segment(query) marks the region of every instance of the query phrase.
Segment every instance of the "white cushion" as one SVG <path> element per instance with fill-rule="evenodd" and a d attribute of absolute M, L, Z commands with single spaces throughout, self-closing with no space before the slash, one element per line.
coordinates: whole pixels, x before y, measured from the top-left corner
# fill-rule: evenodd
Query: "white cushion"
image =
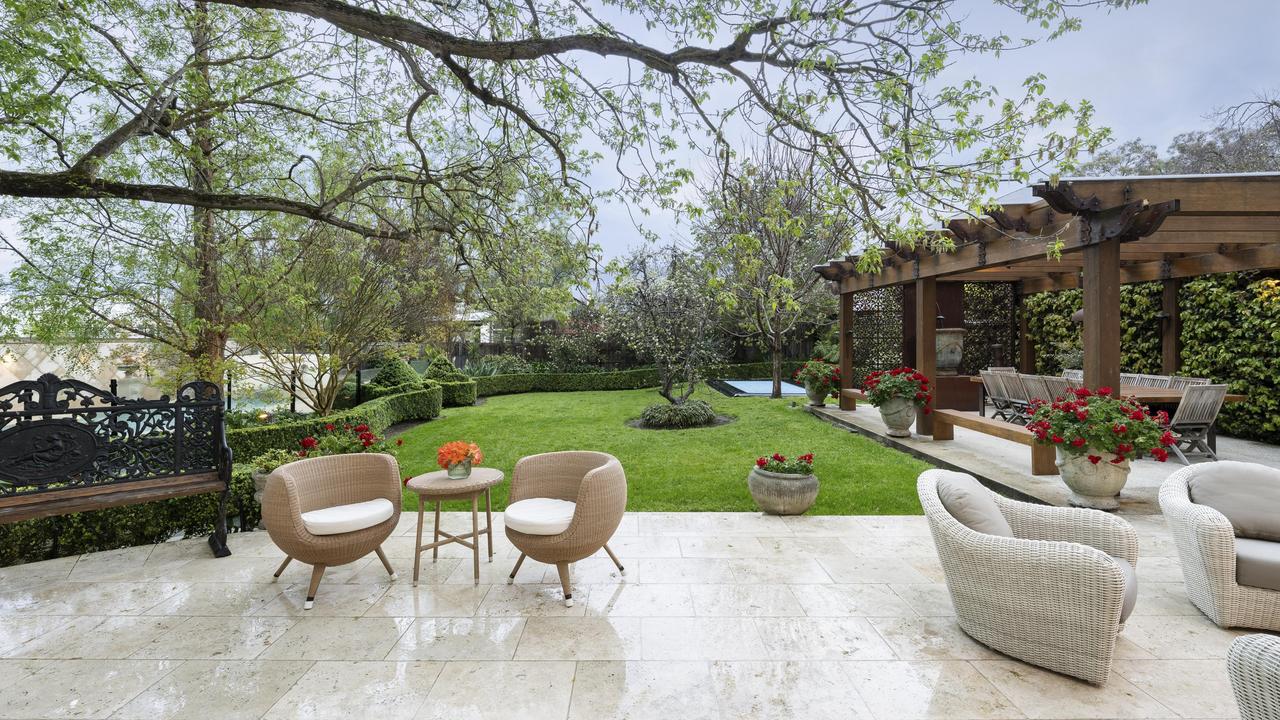
<path fill-rule="evenodd" d="M 373 500 L 325 508 L 303 513 L 301 517 L 308 532 L 314 535 L 332 535 L 352 532 L 375 526 L 389 519 L 396 512 L 393 503 L 384 497 Z"/>
<path fill-rule="evenodd" d="M 504 513 L 504 523 L 507 528 L 531 535 L 557 535 L 567 530 L 572 521 L 576 506 L 574 502 L 550 498 L 532 498 L 513 503 L 507 507 Z"/>

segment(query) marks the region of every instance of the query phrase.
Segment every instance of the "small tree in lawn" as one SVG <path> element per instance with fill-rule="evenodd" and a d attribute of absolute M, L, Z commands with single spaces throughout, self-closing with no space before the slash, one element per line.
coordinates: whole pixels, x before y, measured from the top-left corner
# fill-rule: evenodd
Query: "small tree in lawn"
<path fill-rule="evenodd" d="M 610 292 L 610 310 L 615 324 L 627 344 L 641 359 L 656 366 L 660 381 L 659 394 L 671 404 L 682 405 L 691 398 L 707 366 L 721 359 L 719 339 L 715 328 L 715 305 L 702 258 L 671 246 L 665 249 L 636 251 L 610 268 L 618 276 Z"/>

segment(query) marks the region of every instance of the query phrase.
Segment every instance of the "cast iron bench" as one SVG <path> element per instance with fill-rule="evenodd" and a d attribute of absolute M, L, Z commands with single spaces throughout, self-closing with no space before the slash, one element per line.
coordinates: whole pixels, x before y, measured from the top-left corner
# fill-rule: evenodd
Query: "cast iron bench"
<path fill-rule="evenodd" d="M 127 399 L 78 381 L 47 374 L 37 380 L 16 382 L 0 389 L 0 523 L 16 521 L 213 492 L 221 493 L 214 533 L 208 538 L 215 557 L 229 556 L 225 515 L 231 476 L 231 452 L 226 442 L 222 396 L 218 385 L 200 381 L 183 385 L 172 402 L 167 395 L 157 400 Z"/>

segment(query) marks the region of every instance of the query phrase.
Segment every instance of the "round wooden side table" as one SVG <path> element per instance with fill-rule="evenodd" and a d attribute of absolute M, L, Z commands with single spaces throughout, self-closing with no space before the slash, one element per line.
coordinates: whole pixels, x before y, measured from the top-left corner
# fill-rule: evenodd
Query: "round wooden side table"
<path fill-rule="evenodd" d="M 490 489 L 505 480 L 503 472 L 494 468 L 476 467 L 466 479 L 450 479 L 444 469 L 411 478 L 405 487 L 419 495 L 418 519 L 413 580 L 413 585 L 418 585 L 421 555 L 424 550 L 432 549 L 432 562 L 438 560 L 438 547 L 451 543 L 457 543 L 473 550 L 473 568 L 475 583 L 479 585 L 480 535 L 488 535 L 488 561 L 493 562 L 493 539 Z M 441 501 L 470 500 L 472 511 L 472 532 L 456 535 L 440 530 Z M 424 546 L 423 541 L 424 510 L 426 502 L 435 502 L 435 518 L 432 542 Z M 482 494 L 485 500 L 485 527 L 480 529 L 478 519 L 478 501 Z"/>

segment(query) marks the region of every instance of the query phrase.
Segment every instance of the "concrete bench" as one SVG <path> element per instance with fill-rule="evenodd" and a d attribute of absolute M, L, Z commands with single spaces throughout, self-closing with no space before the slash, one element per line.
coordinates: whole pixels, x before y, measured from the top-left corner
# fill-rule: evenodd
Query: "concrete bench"
<path fill-rule="evenodd" d="M 1055 475 L 1059 473 L 1055 463 L 1055 452 L 1053 446 L 1036 444 L 1034 435 L 1023 426 L 959 411 L 942 409 L 933 411 L 934 424 L 933 437 L 934 441 L 954 439 L 954 428 L 958 426 L 1007 440 L 1030 446 L 1031 450 L 1031 475 Z"/>

